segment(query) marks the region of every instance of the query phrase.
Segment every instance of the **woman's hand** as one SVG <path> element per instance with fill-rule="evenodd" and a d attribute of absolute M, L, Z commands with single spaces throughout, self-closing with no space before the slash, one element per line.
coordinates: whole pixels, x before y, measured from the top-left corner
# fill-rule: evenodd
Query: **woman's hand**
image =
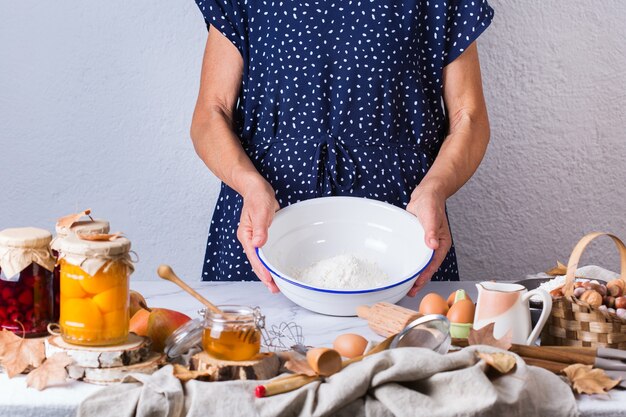
<path fill-rule="evenodd" d="M 243 195 L 243 204 L 239 226 L 237 232 L 237 236 L 252 267 L 259 280 L 265 284 L 272 293 L 277 293 L 279 290 L 272 278 L 269 271 L 264 267 L 257 254 L 255 249 L 262 246 L 266 243 L 268 236 L 268 229 L 272 222 L 274 214 L 280 207 L 276 200 L 274 191 L 269 183 L 264 180 L 258 180 L 254 183 L 249 185 Z"/>
<path fill-rule="evenodd" d="M 411 200 L 405 209 L 416 216 L 422 225 L 425 231 L 425 242 L 427 246 L 435 251 L 432 261 L 420 275 L 414 285 L 407 294 L 412 297 L 416 295 L 426 283 L 428 283 L 443 261 L 451 247 L 452 241 L 445 210 L 445 197 L 440 193 L 425 186 L 418 186 L 412 194 Z"/>

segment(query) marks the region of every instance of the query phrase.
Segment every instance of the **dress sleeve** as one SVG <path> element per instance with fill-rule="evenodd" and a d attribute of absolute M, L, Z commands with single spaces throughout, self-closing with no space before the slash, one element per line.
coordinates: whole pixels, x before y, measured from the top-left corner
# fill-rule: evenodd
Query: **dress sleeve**
<path fill-rule="evenodd" d="M 446 44 L 444 54 L 444 66 L 452 62 L 466 50 L 482 33 L 490 24 L 495 13 L 486 0 L 450 0 L 447 11 L 446 34 Z"/>
<path fill-rule="evenodd" d="M 244 11 L 238 0 L 195 0 L 197 5 L 202 13 L 208 29 L 210 24 L 218 30 L 235 45 L 242 55 L 246 39 L 246 16 Z"/>

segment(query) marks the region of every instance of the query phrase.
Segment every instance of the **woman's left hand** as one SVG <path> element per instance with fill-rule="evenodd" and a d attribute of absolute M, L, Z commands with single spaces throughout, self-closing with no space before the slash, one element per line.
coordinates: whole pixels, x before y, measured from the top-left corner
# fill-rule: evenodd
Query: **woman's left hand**
<path fill-rule="evenodd" d="M 429 282 L 445 258 L 452 245 L 452 241 L 445 210 L 445 197 L 436 191 L 424 186 L 418 186 L 412 194 L 411 199 L 406 208 L 407 211 L 415 215 L 422 225 L 425 231 L 425 242 L 427 246 L 435 251 L 432 261 L 430 263 L 419 276 L 414 285 L 408 293 L 411 297 L 415 296 L 425 284 Z"/>

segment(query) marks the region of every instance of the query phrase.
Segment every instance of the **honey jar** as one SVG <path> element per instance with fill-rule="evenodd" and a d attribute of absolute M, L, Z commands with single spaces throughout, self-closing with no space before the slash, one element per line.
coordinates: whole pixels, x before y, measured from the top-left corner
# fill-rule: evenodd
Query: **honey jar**
<path fill-rule="evenodd" d="M 261 342 L 261 332 L 257 325 L 260 311 L 248 307 L 232 305 L 225 305 L 219 307 L 223 314 L 219 314 L 206 310 L 205 315 L 204 328 L 202 336 L 202 349 L 216 359 L 235 361 L 249 360 L 259 353 Z"/>
<path fill-rule="evenodd" d="M 253 308 L 245 306 L 233 305 L 222 305 L 217 307 L 222 311 L 222 315 L 208 310 L 200 310 L 203 317 L 192 320 L 175 331 L 167 340 L 165 351 L 170 358 L 175 358 L 200 345 L 205 352 L 217 359 L 228 361 L 244 361 L 252 359 L 260 352 L 262 335 L 261 331 L 264 326 L 265 319 L 258 307 Z"/>
<path fill-rule="evenodd" d="M 53 320 L 53 277 L 52 273 L 55 262 L 49 248 L 52 236 L 48 231 L 35 228 L 15 228 L 3 230 L 0 234 L 0 329 L 10 330 L 21 336 L 32 337 L 47 336 L 47 325 Z"/>
<path fill-rule="evenodd" d="M 70 227 L 66 227 L 58 224 L 55 226 L 56 236 L 51 243 L 52 253 L 56 260 L 58 258 L 58 243 L 63 239 L 74 234 L 107 234 L 110 230 L 110 225 L 108 221 L 100 219 L 92 219 L 84 221 L 77 221 Z M 53 287 L 54 300 L 53 305 L 53 319 L 55 322 L 59 320 L 60 310 L 60 265 L 58 264 L 54 268 Z"/>
<path fill-rule="evenodd" d="M 119 238 L 112 241 L 92 241 L 82 240 L 73 234 L 58 242 L 60 273 L 60 314 L 59 325 L 62 338 L 65 342 L 81 345 L 101 346 L 118 344 L 126 341 L 129 331 L 129 278 L 134 269 L 129 253 L 131 244 L 127 238 Z"/>

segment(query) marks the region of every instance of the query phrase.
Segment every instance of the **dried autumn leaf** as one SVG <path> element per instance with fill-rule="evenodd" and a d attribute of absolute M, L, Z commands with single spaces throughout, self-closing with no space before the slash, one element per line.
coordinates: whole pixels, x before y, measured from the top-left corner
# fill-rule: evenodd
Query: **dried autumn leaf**
<path fill-rule="evenodd" d="M 613 380 L 601 369 L 593 369 L 592 365 L 574 364 L 565 368 L 563 371 L 571 382 L 573 389 L 578 393 L 583 394 L 604 394 L 619 384 L 621 379 Z"/>
<path fill-rule="evenodd" d="M 58 352 L 49 358 L 40 366 L 28 374 L 26 382 L 26 386 L 41 390 L 47 387 L 53 385 L 65 383 L 68 376 L 68 373 L 66 367 L 72 363 L 73 363 L 73 359 L 63 352 Z"/>
<path fill-rule="evenodd" d="M 117 232 L 112 234 L 82 233 L 77 233 L 78 238 L 82 240 L 93 241 L 113 241 L 123 236 L 123 232 Z"/>
<path fill-rule="evenodd" d="M 38 367 L 45 360 L 45 349 L 43 339 L 24 339 L 5 329 L 0 332 L 0 363 L 6 371 L 9 378 L 11 378 L 22 373 L 30 366 L 34 368 Z"/>
<path fill-rule="evenodd" d="M 280 355 L 285 359 L 287 359 L 284 365 L 285 368 L 297 374 L 309 376 L 314 376 L 318 374 L 311 368 L 304 356 L 294 351 L 290 351 L 288 352 L 284 352 Z"/>
<path fill-rule="evenodd" d="M 515 356 L 509 353 L 499 352 L 494 352 L 490 353 L 484 352 L 477 352 L 476 354 L 490 366 L 496 370 L 503 375 L 509 373 L 516 365 L 516 360 Z"/>
<path fill-rule="evenodd" d="M 208 370 L 202 371 L 196 370 L 192 370 L 182 365 L 178 364 L 174 364 L 173 375 L 182 382 L 186 382 L 192 380 L 204 380 L 208 381 L 211 380 L 211 374 Z"/>
<path fill-rule="evenodd" d="M 505 350 L 509 350 L 512 345 L 512 330 L 510 330 L 502 337 L 500 339 L 496 339 L 493 334 L 495 323 L 491 323 L 477 330 L 472 328 L 469 335 L 468 340 L 469 345 L 487 345 Z"/>
<path fill-rule="evenodd" d="M 566 275 L 567 270 L 567 266 L 558 261 L 557 262 L 557 266 L 547 271 L 546 270 L 546 274 L 553 276 L 559 276 Z"/>
<path fill-rule="evenodd" d="M 71 228 L 71 226 L 85 216 L 89 216 L 91 212 L 91 209 L 88 209 L 78 213 L 72 214 L 62 217 L 57 220 L 57 225 L 61 228 Z"/>

